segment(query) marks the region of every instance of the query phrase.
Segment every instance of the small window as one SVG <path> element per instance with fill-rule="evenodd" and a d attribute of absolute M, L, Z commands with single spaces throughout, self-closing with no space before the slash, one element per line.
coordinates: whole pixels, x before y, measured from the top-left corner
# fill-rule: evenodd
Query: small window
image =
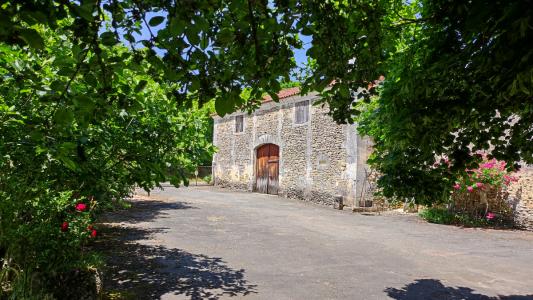
<path fill-rule="evenodd" d="M 295 105 L 295 123 L 298 124 L 306 123 L 309 119 L 309 99 L 305 101 L 297 102 Z"/>
<path fill-rule="evenodd" d="M 240 115 L 235 117 L 235 133 L 239 133 L 243 132 L 244 126 L 244 115 Z"/>

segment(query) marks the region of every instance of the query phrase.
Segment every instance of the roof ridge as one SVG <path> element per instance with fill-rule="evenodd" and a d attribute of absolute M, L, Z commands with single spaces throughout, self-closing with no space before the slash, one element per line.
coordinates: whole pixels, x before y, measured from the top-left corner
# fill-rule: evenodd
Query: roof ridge
<path fill-rule="evenodd" d="M 276 93 L 279 99 L 283 99 L 286 98 L 299 94 L 301 90 L 299 86 L 294 86 L 296 87 L 291 87 L 283 89 L 282 89 L 277 93 Z M 263 103 L 273 101 L 272 97 L 269 95 L 267 95 L 263 97 L 262 101 Z"/>

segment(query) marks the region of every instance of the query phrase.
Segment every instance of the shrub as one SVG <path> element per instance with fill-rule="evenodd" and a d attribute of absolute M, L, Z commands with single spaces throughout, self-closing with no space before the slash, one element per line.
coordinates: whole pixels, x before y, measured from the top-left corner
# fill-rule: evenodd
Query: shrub
<path fill-rule="evenodd" d="M 49 287 L 58 281 L 58 277 L 62 274 L 74 269 L 86 270 L 92 267 L 97 267 L 98 263 L 93 254 L 86 252 L 85 246 L 90 239 L 97 238 L 97 230 L 92 224 L 97 203 L 94 199 L 72 197 L 72 192 L 60 192 L 46 191 L 33 198 L 29 198 L 24 201 L 0 201 L 1 226 L 0 245 L 3 249 L 2 267 L 6 274 L 0 282 L 12 293 L 19 293 L 17 297 L 28 298 L 33 292 L 40 296 L 39 291 L 54 292 Z M 31 292 L 28 287 L 32 288 Z"/>
<path fill-rule="evenodd" d="M 454 224 L 455 219 L 455 215 L 452 213 L 447 209 L 443 208 L 437 208 L 439 207 L 435 208 L 429 208 L 422 211 L 419 215 L 423 218 L 429 222 L 433 223 L 442 224 Z"/>
<path fill-rule="evenodd" d="M 419 214 L 421 217 L 429 222 L 439 224 L 458 225 L 470 227 L 476 227 L 487 226 L 491 225 L 490 220 L 486 219 L 473 217 L 467 214 L 453 212 L 448 209 L 441 207 L 432 207 L 424 210 Z"/>
<path fill-rule="evenodd" d="M 77 285 L 60 286 L 70 276 L 93 268 L 99 263 L 96 254 L 88 252 L 86 245 L 98 236 L 97 229 L 90 227 L 99 212 L 114 206 L 137 186 L 148 190 L 167 180 L 177 186 L 187 181 L 186 175 L 189 170 L 193 170 L 198 160 L 209 158 L 214 148 L 205 139 L 208 111 L 177 105 L 173 92 L 177 87 L 158 83 L 148 74 L 146 62 L 137 60 L 127 48 L 118 45 L 101 48 L 99 54 L 113 64 L 96 63 L 99 57 L 88 55 L 84 43 L 67 39 L 61 29 L 72 24 L 62 20 L 58 29 L 41 32 L 48 48 L 35 52 L 16 45 L 0 45 L 0 229 L 0 292 L 17 299 L 42 298 L 66 287 L 76 289 Z M 118 70 L 109 81 L 76 73 L 81 70 L 91 70 L 94 74 L 109 75 L 110 68 Z M 167 167 L 178 171 L 173 174 L 164 174 Z"/>
<path fill-rule="evenodd" d="M 203 176 L 203 181 L 209 184 L 213 183 L 212 182 L 212 175 L 208 175 L 204 177 Z"/>
<path fill-rule="evenodd" d="M 466 226 L 512 226 L 513 222 L 513 216 L 512 203 L 509 202 L 507 188 L 511 183 L 517 180 L 508 170 L 505 162 L 494 159 L 488 159 L 482 155 L 483 160 L 476 169 L 467 169 L 464 176 L 462 176 L 455 182 L 451 188 L 450 194 L 447 205 L 441 204 L 437 204 L 421 212 L 420 216 L 432 223 L 447 224 L 452 224 Z M 444 159 L 441 164 L 450 167 L 449 161 Z M 436 167 L 440 164 L 436 162 Z"/>
<path fill-rule="evenodd" d="M 452 210 L 471 217 L 475 219 L 488 219 L 492 221 L 498 220 L 502 222 L 511 222 L 513 217 L 512 205 L 508 200 L 507 186 L 512 182 L 517 180 L 506 168 L 506 163 L 495 159 L 483 161 L 478 168 L 474 169 L 466 170 L 466 175 L 462 177 L 453 185 L 453 189 L 451 194 L 452 206 Z"/>

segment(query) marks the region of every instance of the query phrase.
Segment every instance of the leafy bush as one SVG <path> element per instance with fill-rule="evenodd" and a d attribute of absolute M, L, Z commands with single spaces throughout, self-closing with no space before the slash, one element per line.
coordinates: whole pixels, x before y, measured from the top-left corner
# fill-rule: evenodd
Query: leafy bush
<path fill-rule="evenodd" d="M 513 214 L 512 206 L 508 199 L 507 186 L 512 182 L 518 180 L 507 171 L 505 162 L 494 159 L 489 160 L 485 159 L 478 168 L 466 170 L 466 175 L 461 177 L 455 182 L 451 196 L 452 204 L 452 209 L 456 212 L 460 212 L 465 215 L 468 215 L 474 218 L 481 218 L 498 219 L 503 222 L 512 222 Z"/>
<path fill-rule="evenodd" d="M 210 184 L 211 182 L 212 184 L 212 175 L 208 175 L 202 178 L 204 179 L 201 179 L 205 182 Z"/>
<path fill-rule="evenodd" d="M 470 216 L 466 214 L 458 213 L 453 212 L 448 209 L 440 207 L 435 207 L 431 208 L 428 208 L 419 213 L 421 217 L 429 222 L 439 224 L 458 225 L 470 227 L 479 227 L 492 225 L 489 219 L 477 218 Z"/>
<path fill-rule="evenodd" d="M 454 224 L 455 222 L 455 214 L 451 213 L 448 209 L 444 208 L 428 208 L 419 213 L 421 217 L 429 222 L 433 223 L 442 224 Z"/>
<path fill-rule="evenodd" d="M 448 208 L 444 208 L 442 204 L 427 209 L 421 212 L 420 216 L 432 223 L 447 224 L 453 224 L 467 226 L 512 226 L 513 222 L 513 215 L 512 204 L 508 199 L 507 187 L 513 182 L 517 180 L 508 170 L 505 162 L 494 159 L 487 159 L 487 156 L 483 154 L 476 154 L 483 159 L 477 168 L 466 170 L 465 175 L 458 178 L 451 188 L 450 196 L 447 202 Z M 447 159 L 442 159 L 440 163 L 436 163 L 434 167 L 441 167 L 443 165 L 449 168 L 451 165 Z"/>
<path fill-rule="evenodd" d="M 197 108 L 185 109 L 170 98 L 176 86 L 155 83 L 147 66 L 125 47 L 109 45 L 100 49 L 98 55 L 88 53 L 88 45 L 80 41 L 71 40 L 60 30 L 72 22 L 64 20 L 62 26 L 52 31 L 41 31 L 48 47 L 42 51 L 34 51 L 15 45 L 0 44 L 0 167 L 0 261 L 1 266 L 0 289 L 13 298 L 41 298 L 68 287 L 60 285 L 73 270 L 85 271 L 98 266 L 97 255 L 87 252 L 87 246 L 98 234 L 91 224 L 100 212 L 114 206 L 136 186 L 149 189 L 166 180 L 177 186 L 187 182 L 186 172 L 194 169 L 197 161 L 210 156 L 214 148 L 206 140 L 208 112 Z M 91 75 L 96 74 L 102 77 L 113 76 L 110 82 Z M 178 170 L 170 176 L 164 173 L 167 168 Z M 93 73 L 80 73 L 89 68 Z"/>

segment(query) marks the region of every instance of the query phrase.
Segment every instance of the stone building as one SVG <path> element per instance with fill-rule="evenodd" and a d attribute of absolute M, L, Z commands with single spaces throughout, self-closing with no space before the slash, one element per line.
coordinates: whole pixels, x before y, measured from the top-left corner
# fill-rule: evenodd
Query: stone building
<path fill-rule="evenodd" d="M 369 206 L 373 187 L 372 172 L 366 163 L 371 147 L 370 139 L 359 136 L 354 125 L 337 125 L 328 114 L 328 106 L 312 105 L 319 97 L 317 93 L 300 96 L 298 87 L 280 91 L 280 102 L 275 102 L 269 97 L 265 98 L 260 108 L 250 115 L 243 112 L 238 112 L 222 117 L 214 116 L 214 143 L 218 150 L 213 159 L 213 177 L 216 185 L 251 191 L 273 194 L 310 201 L 322 204 L 331 205 L 337 195 L 343 196 L 344 204 L 351 207 Z M 514 207 L 517 224 L 529 229 L 533 229 L 533 166 L 526 166 L 517 174 L 519 181 L 511 185 L 508 192 Z"/>
<path fill-rule="evenodd" d="M 312 104 L 320 98 L 315 92 L 301 97 L 298 88 L 290 88 L 281 91 L 279 95 L 280 101 L 275 103 L 269 96 L 265 98 L 260 108 L 250 115 L 243 112 L 238 112 L 222 117 L 214 116 L 214 143 L 218 150 L 213 159 L 213 174 L 215 184 L 245 190 L 280 195 L 328 205 L 333 204 L 337 195 L 343 196 L 345 205 L 352 206 L 369 205 L 369 202 L 359 202 L 363 199 L 369 200 L 370 185 L 367 180 L 370 171 L 366 163 L 371 147 L 370 141 L 358 135 L 354 125 L 338 125 L 327 113 L 328 107 Z"/>
<path fill-rule="evenodd" d="M 515 220 L 517 224 L 526 229 L 533 230 L 533 165 L 525 165 L 516 175 L 518 182 L 512 184 L 509 188 L 510 199 L 515 213 Z"/>

